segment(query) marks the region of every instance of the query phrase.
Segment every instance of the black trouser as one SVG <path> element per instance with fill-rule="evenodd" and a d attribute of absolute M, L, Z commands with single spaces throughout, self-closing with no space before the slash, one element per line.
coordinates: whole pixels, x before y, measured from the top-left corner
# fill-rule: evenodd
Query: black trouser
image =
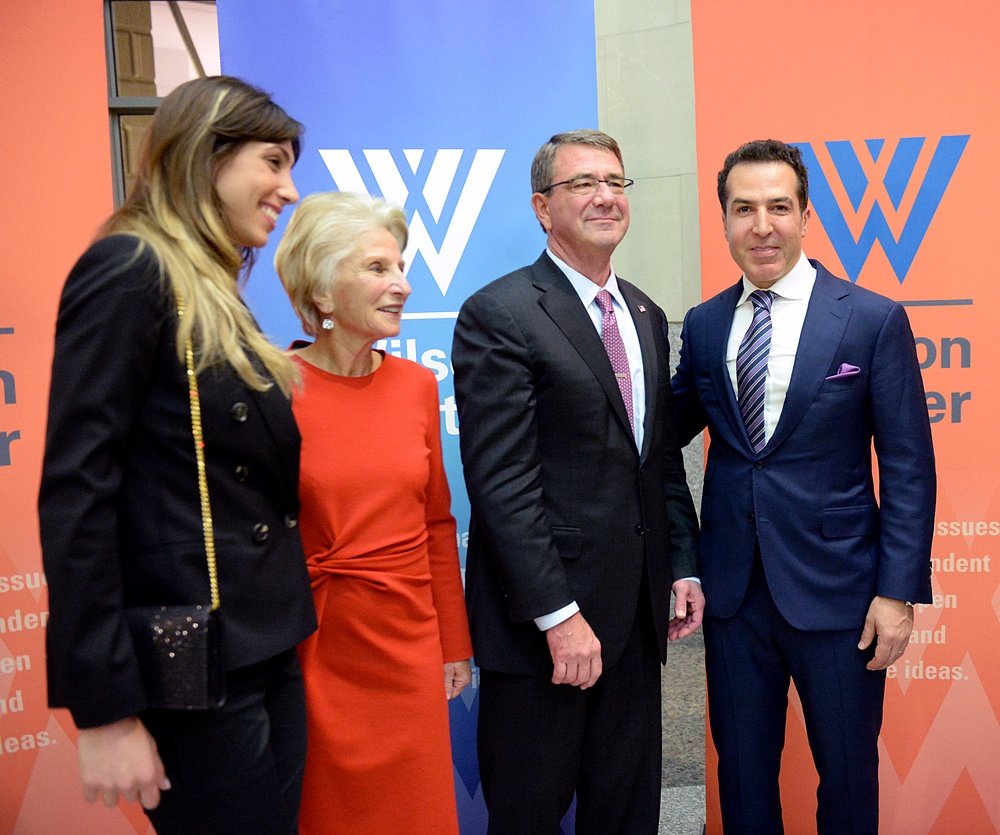
<path fill-rule="evenodd" d="M 580 835 L 655 835 L 658 829 L 661 771 L 660 661 L 650 606 L 644 587 L 632 632 L 622 657 L 610 668 L 606 668 L 594 687 L 585 691 L 571 685 L 553 685 L 547 677 L 513 675 L 481 669 L 478 750 L 482 785 L 489 816 L 489 835 L 555 835 L 576 791 L 577 801 L 575 831 Z"/>
<path fill-rule="evenodd" d="M 296 832 L 306 749 L 305 706 L 301 672 L 295 650 L 290 650 L 268 661 L 227 674 L 227 701 L 219 711 L 145 711 L 140 717 L 155 738 L 172 789 L 162 793 L 159 807 L 146 812 L 159 835 L 249 835 L 292 835 Z"/>

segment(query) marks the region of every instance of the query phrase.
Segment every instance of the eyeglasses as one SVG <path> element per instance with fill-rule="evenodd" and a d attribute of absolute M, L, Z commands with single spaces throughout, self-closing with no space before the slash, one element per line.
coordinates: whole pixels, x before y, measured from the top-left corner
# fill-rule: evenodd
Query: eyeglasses
<path fill-rule="evenodd" d="M 560 185 L 567 185 L 572 194 L 584 196 L 596 193 L 602 183 L 607 185 L 610 192 L 614 195 L 618 196 L 626 194 L 634 184 L 634 180 L 625 178 L 618 178 L 600 179 L 588 177 L 579 177 L 555 183 L 542 190 L 541 194 L 548 192 Z"/>

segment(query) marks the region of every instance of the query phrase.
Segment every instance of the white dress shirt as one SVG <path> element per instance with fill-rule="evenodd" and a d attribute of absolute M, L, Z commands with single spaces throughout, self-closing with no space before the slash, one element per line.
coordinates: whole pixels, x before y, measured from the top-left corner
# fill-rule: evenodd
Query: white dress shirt
<path fill-rule="evenodd" d="M 806 312 L 815 281 L 816 271 L 803 252 L 793 268 L 769 288 L 773 295 L 771 312 L 772 332 L 765 387 L 764 423 L 765 441 L 769 440 L 779 420 L 790 381 Z M 752 322 L 753 306 L 748 297 L 757 288 L 744 276 L 742 294 L 734 315 L 726 352 L 726 363 L 734 391 L 738 393 L 736 374 L 736 360 L 739 347 Z"/>

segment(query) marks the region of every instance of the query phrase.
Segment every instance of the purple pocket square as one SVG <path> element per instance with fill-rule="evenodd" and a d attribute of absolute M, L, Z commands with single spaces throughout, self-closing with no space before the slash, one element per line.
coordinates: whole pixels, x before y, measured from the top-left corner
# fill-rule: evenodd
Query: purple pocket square
<path fill-rule="evenodd" d="M 842 363 L 839 368 L 836 374 L 826 377 L 825 380 L 832 380 L 846 377 L 855 376 L 861 373 L 861 369 L 859 367 L 846 363 Z"/>

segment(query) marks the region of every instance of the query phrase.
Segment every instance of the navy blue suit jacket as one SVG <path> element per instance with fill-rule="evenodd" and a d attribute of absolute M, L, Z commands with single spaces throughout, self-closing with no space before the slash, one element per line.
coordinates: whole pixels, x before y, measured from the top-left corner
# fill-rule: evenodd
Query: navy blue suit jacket
<path fill-rule="evenodd" d="M 757 541 L 771 594 L 786 621 L 803 630 L 860 629 L 874 595 L 919 602 L 931 601 L 930 557 L 936 485 L 931 434 L 913 336 L 904 310 L 900 304 L 836 277 L 814 260 L 817 272 L 784 405 L 774 433 L 760 453 L 752 451 L 724 358 L 733 318 L 742 290 L 742 281 L 691 310 L 685 318 L 679 366 L 671 382 L 683 444 L 707 427 L 710 435 L 701 517 L 700 562 L 708 616 L 729 617 L 736 612 L 746 591 Z M 861 373 L 830 380 L 844 362 L 859 368 Z M 878 462 L 878 485 L 872 471 L 872 446 Z"/>

